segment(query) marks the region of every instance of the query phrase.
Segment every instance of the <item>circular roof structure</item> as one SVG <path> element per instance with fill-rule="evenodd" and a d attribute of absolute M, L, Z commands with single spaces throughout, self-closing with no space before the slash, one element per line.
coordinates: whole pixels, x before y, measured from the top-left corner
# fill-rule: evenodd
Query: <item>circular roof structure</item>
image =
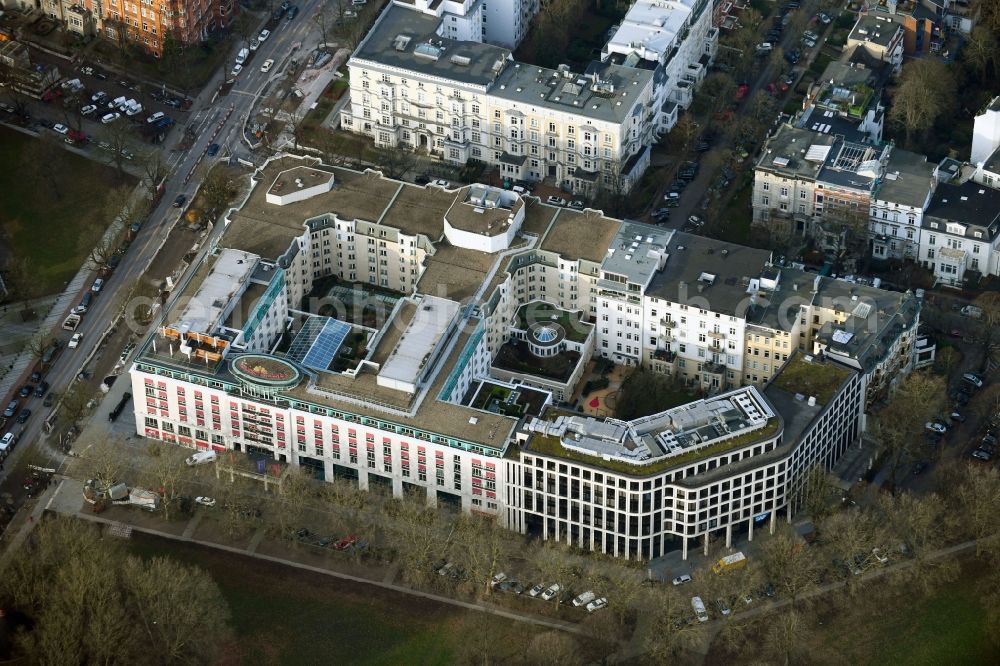
<path fill-rule="evenodd" d="M 528 342 L 535 347 L 551 347 L 558 344 L 564 340 L 566 336 L 565 330 L 559 323 L 545 321 L 532 324 L 528 329 Z"/>
<path fill-rule="evenodd" d="M 535 338 L 537 342 L 551 342 L 557 339 L 559 334 L 552 326 L 546 326 L 539 327 L 535 332 Z"/>
<path fill-rule="evenodd" d="M 254 384 L 273 387 L 291 387 L 297 385 L 301 378 L 301 372 L 292 364 L 276 357 L 262 354 L 248 354 L 239 356 L 230 362 L 230 366 L 232 373 L 244 381 Z"/>

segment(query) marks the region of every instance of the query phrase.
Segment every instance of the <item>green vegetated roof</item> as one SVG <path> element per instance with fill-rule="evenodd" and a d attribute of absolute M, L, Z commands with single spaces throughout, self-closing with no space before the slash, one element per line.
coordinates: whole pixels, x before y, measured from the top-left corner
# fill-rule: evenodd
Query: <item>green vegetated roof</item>
<path fill-rule="evenodd" d="M 780 426 L 780 420 L 773 416 L 764 427 L 718 443 L 710 446 L 663 459 L 646 465 L 636 465 L 616 460 L 605 460 L 599 456 L 588 455 L 564 447 L 557 436 L 535 434 L 529 441 L 526 452 L 561 458 L 624 474 L 635 476 L 647 476 L 687 464 L 759 441 L 774 437 Z"/>
<path fill-rule="evenodd" d="M 840 387 L 851 375 L 851 370 L 828 361 L 823 362 L 809 361 L 797 353 L 781 370 L 773 381 L 774 385 L 790 393 L 798 393 L 807 396 L 814 396 L 819 404 L 824 405 L 831 399 Z"/>

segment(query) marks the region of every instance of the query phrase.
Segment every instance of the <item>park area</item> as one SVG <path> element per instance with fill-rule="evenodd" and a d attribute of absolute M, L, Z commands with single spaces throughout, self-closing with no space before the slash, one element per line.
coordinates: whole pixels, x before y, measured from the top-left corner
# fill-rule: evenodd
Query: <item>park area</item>
<path fill-rule="evenodd" d="M 230 611 L 235 644 L 225 650 L 224 664 L 312 664 L 325 663 L 378 664 L 450 664 L 462 660 L 469 647 L 463 644 L 484 620 L 480 613 L 460 610 L 429 600 L 358 584 L 222 551 L 134 532 L 128 550 L 143 557 L 163 556 L 205 569 L 219 586 Z M 500 626 L 530 634 L 530 626 L 489 618 Z"/>
<path fill-rule="evenodd" d="M 119 179 L 113 169 L 69 152 L 47 138 L 36 138 L 0 127 L 0 261 L 7 278 L 15 268 L 28 273 L 35 297 L 59 292 L 80 268 L 97 237 L 109 223 L 105 213 L 105 196 L 117 185 L 135 183 L 129 176 Z"/>

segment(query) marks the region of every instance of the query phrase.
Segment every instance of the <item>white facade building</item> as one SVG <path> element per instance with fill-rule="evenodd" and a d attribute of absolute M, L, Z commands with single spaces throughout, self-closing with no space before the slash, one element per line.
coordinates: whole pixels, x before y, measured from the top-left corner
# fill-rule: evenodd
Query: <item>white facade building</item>
<path fill-rule="evenodd" d="M 679 111 L 689 108 L 695 88 L 704 78 L 716 54 L 718 43 L 718 29 L 712 25 L 711 1 L 707 0 L 637 0 L 629 9 L 618 28 L 602 50 L 602 60 L 630 66 L 648 68 L 654 72 L 652 108 L 655 115 L 655 130 L 658 135 L 667 132 L 677 123 Z"/>
<path fill-rule="evenodd" d="M 975 168 L 972 178 L 979 183 L 995 189 L 1000 188 L 1000 97 L 995 97 L 981 114 L 977 115 L 975 119 L 970 161 Z"/>
<path fill-rule="evenodd" d="M 892 151 L 884 178 L 877 185 L 871 201 L 869 228 L 872 241 L 872 255 L 877 258 L 918 260 L 923 215 L 930 202 L 937 181 L 933 174 L 935 165 L 928 163 L 925 156 L 898 149 Z"/>
<path fill-rule="evenodd" d="M 574 416 L 528 422 L 516 435 L 521 446 L 519 461 L 507 461 L 505 499 L 510 528 L 591 550 L 631 559 L 651 559 L 679 547 L 686 560 L 690 544 L 702 541 L 707 555 L 709 535 L 721 534 L 730 548 L 734 534 L 745 533 L 752 540 L 756 524 L 773 529 L 780 511 L 789 522 L 801 503 L 799 494 L 807 472 L 815 465 L 831 467 L 863 431 L 863 380 L 859 374 L 832 361 L 800 357 L 792 363 L 813 365 L 808 371 L 829 381 L 830 389 L 823 395 L 808 395 L 805 387 L 779 377 L 762 392 L 751 386 L 629 422 Z M 589 464 L 580 461 L 581 455 L 593 457 Z"/>
<path fill-rule="evenodd" d="M 985 187 L 973 181 L 967 181 L 959 185 L 944 182 L 938 186 L 924 215 L 920 246 L 920 262 L 933 271 L 936 279 L 947 286 L 961 286 L 968 270 L 983 275 L 1000 275 L 1000 191 Z"/>

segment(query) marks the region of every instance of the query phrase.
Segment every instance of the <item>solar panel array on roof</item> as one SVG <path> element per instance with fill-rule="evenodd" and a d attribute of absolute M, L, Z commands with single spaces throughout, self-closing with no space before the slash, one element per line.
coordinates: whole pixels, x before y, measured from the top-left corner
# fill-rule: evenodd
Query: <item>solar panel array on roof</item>
<path fill-rule="evenodd" d="M 322 372 L 327 371 L 352 327 L 348 323 L 329 318 L 323 328 L 319 333 L 305 357 L 302 363 L 308 368 Z"/>

